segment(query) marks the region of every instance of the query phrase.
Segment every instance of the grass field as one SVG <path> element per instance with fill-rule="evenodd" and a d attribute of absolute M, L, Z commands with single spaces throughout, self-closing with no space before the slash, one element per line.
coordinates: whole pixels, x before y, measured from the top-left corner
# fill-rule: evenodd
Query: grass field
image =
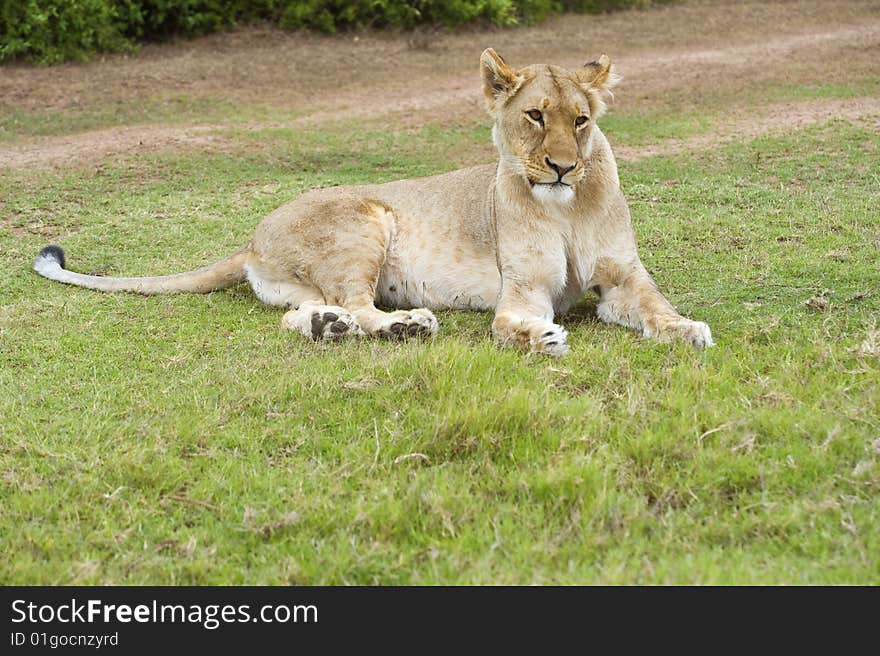
<path fill-rule="evenodd" d="M 704 352 L 642 340 L 631 332 L 596 322 L 589 298 L 565 322 L 571 332 L 572 356 L 557 361 L 499 349 L 489 338 L 490 314 L 440 312 L 441 333 L 434 341 L 402 344 L 371 341 L 318 346 L 280 329 L 278 311 L 260 306 L 245 287 L 212 295 L 150 298 L 96 293 L 48 283 L 27 271 L 30 259 L 46 239 L 23 229 L 34 224 L 62 241 L 79 270 L 134 274 L 182 269 L 207 262 L 246 241 L 254 223 L 273 207 L 313 184 L 356 182 L 446 170 L 457 141 L 472 142 L 472 131 L 438 128 L 394 134 L 392 152 L 380 138 L 364 138 L 343 158 L 353 135 L 336 133 L 312 141 L 292 130 L 279 134 L 271 156 L 170 155 L 83 172 L 4 175 L 0 336 L 3 490 L 0 579 L 8 583 L 341 583 L 880 582 L 880 427 L 878 170 L 876 125 L 834 124 L 687 157 L 655 158 L 621 168 L 646 263 L 683 313 L 711 323 L 719 346 Z"/>
<path fill-rule="evenodd" d="M 551 360 L 495 346 L 487 313 L 439 312 L 440 334 L 432 340 L 397 343 L 369 340 L 319 345 L 280 329 L 280 311 L 262 306 L 246 286 L 202 296 L 107 295 L 48 282 L 29 270 L 34 254 L 48 242 L 63 244 L 73 270 L 119 275 L 170 273 L 206 264 L 246 242 L 258 220 L 280 204 L 313 186 L 379 181 L 441 172 L 492 157 L 487 121 L 437 121 L 409 130 L 348 125 L 226 130 L 240 146 L 227 151 L 182 150 L 109 158 L 94 165 L 0 170 L 0 551 L 0 584 L 311 584 L 880 583 L 880 124 L 864 120 L 829 122 L 693 152 L 621 163 L 621 179 L 631 206 L 643 260 L 681 313 L 710 324 L 718 346 L 705 351 L 654 342 L 596 320 L 591 297 L 561 321 L 570 331 L 571 355 Z M 615 113 L 606 122 L 611 143 L 630 146 L 712 131 L 711 114 L 695 111 L 686 116 Z M 777 91 L 792 99 L 875 93 L 877 77 L 828 87 L 796 86 Z M 5 112 L 0 125 L 29 124 L 26 133 L 65 131 L 63 116 Z"/>

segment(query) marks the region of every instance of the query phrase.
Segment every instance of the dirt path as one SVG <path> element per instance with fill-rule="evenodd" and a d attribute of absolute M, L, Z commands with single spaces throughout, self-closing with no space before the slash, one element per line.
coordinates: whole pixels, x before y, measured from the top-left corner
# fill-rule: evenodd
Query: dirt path
<path fill-rule="evenodd" d="M 235 149 L 235 141 L 210 132 L 222 126 L 148 126 L 141 126 L 109 129 L 68 136 L 46 138 L 17 145 L 0 147 L 0 168 L 23 169 L 93 163 L 108 157 L 183 148 L 216 149 Z M 773 104 L 760 113 L 748 116 L 746 120 L 729 120 L 716 126 L 711 133 L 683 139 L 669 139 L 657 144 L 638 146 L 615 145 L 614 150 L 619 161 L 634 161 L 657 155 L 668 155 L 686 151 L 699 150 L 745 138 L 747 139 L 828 121 L 836 118 L 852 120 L 875 116 L 880 122 L 880 97 Z"/>
<path fill-rule="evenodd" d="M 420 126 L 427 122 L 478 119 L 483 113 L 475 62 L 484 46 L 493 45 L 515 64 L 543 60 L 574 66 L 601 51 L 610 52 L 626 80 L 619 90 L 617 112 L 711 108 L 724 119 L 710 134 L 638 148 L 617 148 L 621 160 L 708 146 L 744 136 L 754 136 L 838 117 L 851 119 L 878 114 L 878 98 L 830 99 L 771 104 L 758 110 L 724 113 L 726 102 L 735 108 L 759 84 L 845 83 L 852 76 L 876 75 L 880 54 L 880 4 L 869 2 L 694 3 L 645 12 L 624 12 L 607 16 L 564 16 L 531 28 L 479 31 L 423 38 L 414 47 L 411 36 L 363 35 L 331 38 L 261 30 L 247 30 L 169 46 L 146 48 L 137 58 L 115 57 L 89 64 L 39 68 L 17 66 L 0 69 L 0 107 L 23 111 L 82 112 L 106 106 L 127 108 L 185 96 L 206 107 L 211 101 L 257 103 L 299 114 L 293 123 L 312 125 L 355 118 L 368 125 Z M 189 126 L 148 123 L 56 137 L 33 138 L 0 145 L 0 167 L 19 169 L 95 162 L 104 158 L 137 152 L 186 148 L 235 148 L 234 140 L 211 132 L 225 125 L 208 121 L 194 108 Z"/>
<path fill-rule="evenodd" d="M 14 145 L 0 145 L 0 167 L 19 169 L 89 163 L 108 157 L 144 152 L 195 147 L 210 149 L 226 143 L 221 137 L 209 133 L 218 126 L 177 126 L 148 125 L 111 128 L 71 135 L 41 138 Z"/>
<path fill-rule="evenodd" d="M 748 140 L 764 135 L 778 133 L 836 119 L 857 120 L 869 117 L 880 124 L 880 96 L 842 100 L 826 100 L 776 104 L 768 106 L 761 112 L 750 115 L 744 119 L 731 118 L 716 125 L 711 133 L 683 139 L 670 139 L 660 143 L 641 146 L 614 146 L 615 157 L 621 161 L 634 161 L 658 155 L 669 155 L 681 152 L 703 150 L 707 148 L 744 139 Z"/>

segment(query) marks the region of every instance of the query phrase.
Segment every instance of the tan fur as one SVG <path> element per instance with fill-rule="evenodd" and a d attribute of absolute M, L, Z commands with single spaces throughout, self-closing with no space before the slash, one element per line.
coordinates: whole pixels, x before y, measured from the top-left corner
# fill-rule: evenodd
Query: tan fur
<path fill-rule="evenodd" d="M 600 293 L 599 318 L 641 330 L 644 335 L 661 339 L 681 337 L 700 347 L 713 343 L 708 325 L 681 317 L 659 291 L 639 259 L 627 205 L 620 190 L 616 164 L 607 140 L 596 124 L 618 79 L 606 55 L 573 72 L 556 66 L 537 65 L 515 70 L 490 48 L 480 57 L 483 89 L 499 156 L 497 165 L 480 166 L 433 177 L 375 185 L 340 187 L 312 191 L 271 212 L 259 225 L 250 244 L 223 262 L 192 273 L 144 279 L 96 278 L 70 272 L 39 257 L 34 268 L 51 279 L 108 291 L 126 290 L 143 293 L 206 292 L 246 279 L 263 302 L 289 308 L 282 325 L 319 340 L 359 335 L 403 336 L 436 333 L 438 324 L 430 309 L 461 308 L 496 311 L 492 331 L 500 342 L 555 355 L 567 353 L 567 331 L 553 321 L 592 288 Z M 375 305 L 398 308 L 387 313 Z"/>

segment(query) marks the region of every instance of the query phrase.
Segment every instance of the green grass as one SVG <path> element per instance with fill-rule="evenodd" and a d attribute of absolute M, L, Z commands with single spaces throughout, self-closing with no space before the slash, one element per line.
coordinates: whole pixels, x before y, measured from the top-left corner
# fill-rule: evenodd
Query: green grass
<path fill-rule="evenodd" d="M 711 325 L 718 345 L 704 352 L 641 339 L 631 331 L 598 323 L 589 298 L 563 321 L 571 333 L 571 356 L 556 361 L 498 348 L 489 337 L 490 314 L 440 312 L 441 333 L 429 342 L 316 344 L 280 329 L 280 311 L 261 306 L 245 286 L 204 296 L 143 297 L 101 294 L 51 283 L 28 271 L 32 257 L 46 242 L 62 243 L 75 270 L 123 274 L 169 273 L 209 262 L 245 242 L 263 214 L 314 185 L 384 180 L 448 170 L 489 152 L 486 127 L 433 128 L 385 135 L 336 131 L 273 131 L 254 135 L 263 151 L 240 155 L 164 154 L 63 172 L 0 172 L 0 459 L 0 583 L 298 583 L 880 583 L 880 325 L 880 190 L 877 125 L 837 123 L 680 158 L 655 158 L 620 167 L 645 263 L 680 310 Z M 804 305 L 815 296 L 828 300 L 824 312 Z"/>
<path fill-rule="evenodd" d="M 760 90 L 765 102 L 776 102 L 792 100 L 835 99 L 844 99 L 865 96 L 877 95 L 880 91 L 880 78 L 876 74 L 854 79 L 848 79 L 845 84 L 823 83 L 819 82 L 805 85 L 790 83 L 775 83 L 771 85 L 762 86 Z"/>
<path fill-rule="evenodd" d="M 13 143 L 37 136 L 57 136 L 115 127 L 156 123 L 177 125 L 197 123 L 202 124 L 223 123 L 232 125 L 249 122 L 281 122 L 295 120 L 302 112 L 285 108 L 280 108 L 260 103 L 238 103 L 222 97 L 178 95 L 170 95 L 163 97 L 134 97 L 128 100 L 111 103 L 97 99 L 94 103 L 59 111 L 55 109 L 41 109 L 29 110 L 0 101 L 0 143 Z"/>

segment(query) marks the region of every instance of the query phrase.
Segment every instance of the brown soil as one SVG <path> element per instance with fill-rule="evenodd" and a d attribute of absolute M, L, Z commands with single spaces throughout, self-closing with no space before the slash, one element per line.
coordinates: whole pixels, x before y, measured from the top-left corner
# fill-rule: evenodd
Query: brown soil
<path fill-rule="evenodd" d="M 199 101 L 256 103 L 297 113 L 301 124 L 357 119 L 360 123 L 417 126 L 427 122 L 474 119 L 483 115 L 476 63 L 483 48 L 492 45 L 515 65 L 545 60 L 572 67 L 603 52 L 609 53 L 626 79 L 617 93 L 617 111 L 698 110 L 706 106 L 727 117 L 712 134 L 648 147 L 618 149 L 621 158 L 635 158 L 770 132 L 836 117 L 855 118 L 878 114 L 878 99 L 821 100 L 769 105 L 752 112 L 723 111 L 740 105 L 755 87 L 777 84 L 845 83 L 852 78 L 876 77 L 880 51 L 880 3 L 863 1 L 817 2 L 694 2 L 642 12 L 623 12 L 605 16 L 561 16 L 534 27 L 505 30 L 475 30 L 449 35 L 395 35 L 371 33 L 333 37 L 286 33 L 276 30 L 248 29 L 170 45 L 145 47 L 136 57 L 116 56 L 97 62 L 42 68 L 15 65 L 0 69 L 0 106 L 25 111 L 85 112 L 100 107 L 147 105 L 184 96 Z M 205 125 L 203 120 L 196 125 L 157 124 L 106 129 L 75 135 L 30 139 L 0 146 L 0 167 L 24 168 L 92 161 L 142 150 L 232 147 L 229 138 L 210 133 L 219 124 Z"/>
<path fill-rule="evenodd" d="M 111 128 L 78 134 L 34 139 L 20 144 L 0 145 L 0 166 L 21 169 L 50 165 L 92 162 L 108 157 L 160 150 L 177 149 L 189 146 L 211 148 L 226 143 L 221 137 L 210 134 L 213 126 L 178 126 L 147 125 Z"/>

